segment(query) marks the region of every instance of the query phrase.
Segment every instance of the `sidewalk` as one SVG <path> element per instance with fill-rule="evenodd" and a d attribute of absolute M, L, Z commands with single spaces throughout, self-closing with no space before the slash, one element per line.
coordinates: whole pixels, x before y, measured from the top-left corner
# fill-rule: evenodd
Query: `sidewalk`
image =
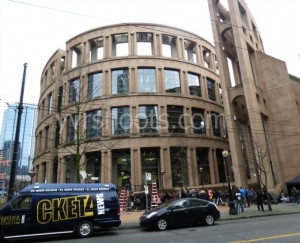
<path fill-rule="evenodd" d="M 229 215 L 229 207 L 227 206 L 218 206 L 218 208 L 221 214 L 220 220 L 229 220 L 246 218 L 255 217 L 260 217 L 276 215 L 292 214 L 296 213 L 300 213 L 300 206 L 297 204 L 284 203 L 281 203 L 277 204 L 272 204 L 272 211 L 269 211 L 267 205 L 264 205 L 264 207 L 265 211 L 263 212 L 258 211 L 256 205 L 252 205 L 250 208 L 248 207 L 244 209 L 244 213 L 240 213 L 239 215 Z M 136 212 L 137 211 L 133 212 L 121 212 L 121 224 L 119 228 L 123 229 L 130 228 L 139 227 L 139 217 L 142 215 L 144 211 Z"/>

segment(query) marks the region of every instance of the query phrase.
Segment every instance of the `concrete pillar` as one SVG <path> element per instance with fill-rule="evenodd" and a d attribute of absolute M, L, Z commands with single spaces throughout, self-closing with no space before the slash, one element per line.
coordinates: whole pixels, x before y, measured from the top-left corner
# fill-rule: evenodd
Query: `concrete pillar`
<path fill-rule="evenodd" d="M 211 180 L 211 184 L 214 184 L 219 182 L 218 177 L 219 179 L 217 165 L 215 162 L 215 149 L 209 148 L 208 153 L 208 159 L 210 175 Z"/>
<path fill-rule="evenodd" d="M 160 150 L 161 166 L 161 170 L 165 171 L 165 175 L 163 177 L 164 189 L 172 188 L 172 174 L 170 156 L 170 148 L 168 147 L 161 147 Z"/>
<path fill-rule="evenodd" d="M 112 173 L 112 154 L 111 150 L 106 150 L 101 153 L 102 157 L 101 158 L 101 182 L 103 183 L 107 183 L 111 182 L 115 183 L 118 181 L 113 181 L 112 178 L 113 178 Z"/>
<path fill-rule="evenodd" d="M 143 184 L 142 177 L 142 168 L 141 157 L 141 153 L 140 148 L 131 148 L 131 153 L 130 151 L 131 157 L 131 185 L 134 186 L 138 186 Z"/>

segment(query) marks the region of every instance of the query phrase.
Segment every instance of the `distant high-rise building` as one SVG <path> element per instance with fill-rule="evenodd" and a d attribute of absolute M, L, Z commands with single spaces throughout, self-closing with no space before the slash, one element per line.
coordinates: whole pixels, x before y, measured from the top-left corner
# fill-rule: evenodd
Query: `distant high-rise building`
<path fill-rule="evenodd" d="M 19 141 L 19 154 L 17 162 L 17 175 L 27 175 L 32 162 L 34 152 L 34 148 L 35 138 L 34 134 L 36 127 L 37 116 L 36 107 L 32 105 L 23 105 L 22 117 L 21 122 Z M 0 150 L 2 150 L 3 159 L 10 161 L 12 160 L 13 147 L 15 138 L 17 120 L 18 110 L 18 104 L 13 104 L 8 106 L 8 107 L 4 112 L 0 137 Z"/>

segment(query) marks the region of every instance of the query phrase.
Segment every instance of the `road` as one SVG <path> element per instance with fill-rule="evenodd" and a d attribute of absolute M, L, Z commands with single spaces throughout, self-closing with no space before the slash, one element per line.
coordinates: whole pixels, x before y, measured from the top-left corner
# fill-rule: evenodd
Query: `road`
<path fill-rule="evenodd" d="M 158 243 L 163 242 L 167 243 L 176 242 L 183 242 L 192 243 L 196 242 L 201 243 L 232 243 L 257 242 L 261 243 L 265 242 L 280 243 L 292 243 L 299 242 L 300 236 L 299 214 L 293 214 L 291 215 L 287 215 L 260 217 L 245 219 L 218 221 L 213 227 L 205 226 L 181 228 L 177 229 L 172 229 L 162 232 L 141 229 L 137 228 L 122 230 L 116 228 L 97 232 L 91 238 L 85 239 L 79 239 L 74 236 L 64 237 L 58 237 L 56 236 L 52 238 L 26 241 L 23 240 L 19 242 L 62 242 L 66 243 L 70 242 L 75 243 L 90 243 L 107 242 L 111 243 L 115 242 L 122 243 Z"/>

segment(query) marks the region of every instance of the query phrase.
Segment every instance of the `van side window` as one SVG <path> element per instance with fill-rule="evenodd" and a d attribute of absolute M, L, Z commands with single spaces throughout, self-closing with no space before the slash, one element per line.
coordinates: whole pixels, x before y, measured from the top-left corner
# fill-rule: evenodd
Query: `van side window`
<path fill-rule="evenodd" d="M 14 209 L 30 209 L 32 200 L 32 196 L 30 195 L 26 196 L 23 196 L 18 198 L 11 203 L 11 208 Z"/>
<path fill-rule="evenodd" d="M 105 197 L 109 204 L 110 203 L 117 203 L 118 201 L 118 197 L 116 193 L 117 192 L 111 191 L 109 191 L 105 193 Z"/>

